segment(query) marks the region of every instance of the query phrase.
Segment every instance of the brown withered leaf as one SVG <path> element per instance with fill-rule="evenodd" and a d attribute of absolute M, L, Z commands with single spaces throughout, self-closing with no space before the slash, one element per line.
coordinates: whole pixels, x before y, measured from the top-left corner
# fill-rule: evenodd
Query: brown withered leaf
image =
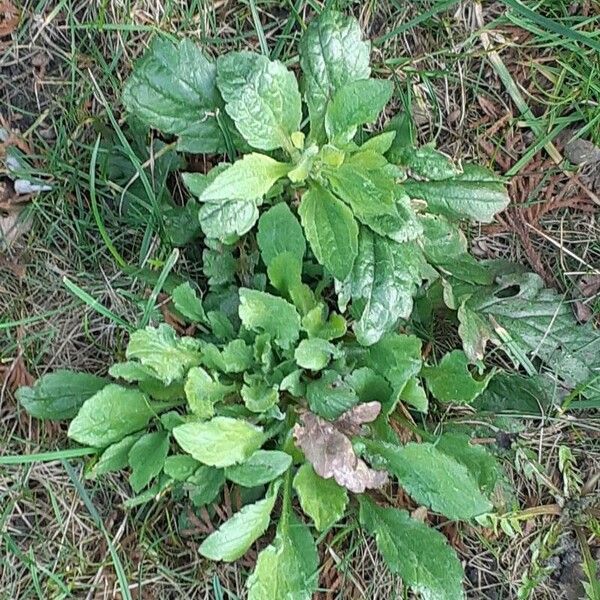
<path fill-rule="evenodd" d="M 375 400 L 371 402 L 361 403 L 345 412 L 334 422 L 336 428 L 346 435 L 351 436 L 364 434 L 364 429 L 363 424 L 373 422 L 378 416 L 381 410 L 381 404 Z"/>
<path fill-rule="evenodd" d="M 15 31 L 19 23 L 19 11 L 10 1 L 6 0 L 7 1 L 0 1 L 0 37 L 8 36 Z"/>
<path fill-rule="evenodd" d="M 363 408 L 356 407 L 346 412 L 335 422 L 327 421 L 308 411 L 300 415 L 301 424 L 296 424 L 293 433 L 296 443 L 303 451 L 307 460 L 311 463 L 317 474 L 326 479 L 334 478 L 337 483 L 355 493 L 362 493 L 367 489 L 381 488 L 389 480 L 385 472 L 372 469 L 361 459 L 356 456 L 350 440 L 341 429 L 349 433 L 361 430 L 362 423 L 369 422 L 376 418 L 381 408 L 379 402 L 373 402 Z"/>

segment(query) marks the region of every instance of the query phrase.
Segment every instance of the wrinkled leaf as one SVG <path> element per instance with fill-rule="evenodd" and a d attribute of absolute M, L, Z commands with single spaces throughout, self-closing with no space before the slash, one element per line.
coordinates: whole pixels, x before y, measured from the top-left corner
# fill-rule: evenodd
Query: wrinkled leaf
<path fill-rule="evenodd" d="M 183 151 L 199 153 L 216 153 L 226 150 L 223 134 L 214 115 L 221 103 L 215 83 L 215 65 L 207 59 L 192 41 L 184 39 L 176 43 L 156 37 L 142 59 L 136 63 L 134 70 L 124 89 L 122 100 L 127 109 L 149 126 L 178 137 L 178 148 Z"/>
<path fill-rule="evenodd" d="M 309 24 L 300 42 L 300 61 L 305 81 L 305 97 L 308 107 L 312 138 L 318 142 L 322 142 L 324 137 L 324 119 L 327 106 L 336 91 L 348 82 L 368 78 L 370 74 L 369 60 L 370 54 L 370 42 L 362 40 L 361 28 L 355 18 L 332 10 L 327 10 Z"/>
<path fill-rule="evenodd" d="M 171 297 L 176 309 L 187 319 L 192 322 L 201 323 L 206 323 L 206 316 L 201 299 L 197 294 L 195 289 L 187 282 L 178 286 L 174 289 Z"/>
<path fill-rule="evenodd" d="M 146 329 L 137 331 L 132 334 L 126 351 L 127 359 L 138 359 L 143 365 L 152 369 L 158 379 L 168 385 L 177 379 L 181 379 L 189 368 L 200 363 L 200 357 L 198 351 L 199 342 L 193 338 L 185 337 L 178 337 L 174 329 L 170 325 L 162 324 L 157 328 L 147 327 Z"/>
<path fill-rule="evenodd" d="M 291 146 L 291 134 L 300 128 L 301 114 L 301 98 L 295 76 L 280 61 L 271 61 L 265 56 L 245 51 L 243 52 L 231 52 L 217 59 L 217 84 L 226 104 L 226 111 L 234 121 L 239 131 L 251 146 L 264 150 L 273 150 L 280 147 L 288 150 Z"/>
<path fill-rule="evenodd" d="M 295 308 L 283 299 L 261 291 L 242 288 L 238 291 L 240 296 L 239 315 L 241 320 L 245 327 L 254 331 L 267 333 L 283 348 L 288 348 L 298 339 L 300 327 L 300 318 Z"/>
<path fill-rule="evenodd" d="M 257 235 L 257 241 L 264 263 L 269 267 L 275 258 L 284 253 L 289 253 L 301 263 L 306 251 L 306 244 L 301 225 L 286 203 L 281 202 L 272 207 L 260 217 Z"/>

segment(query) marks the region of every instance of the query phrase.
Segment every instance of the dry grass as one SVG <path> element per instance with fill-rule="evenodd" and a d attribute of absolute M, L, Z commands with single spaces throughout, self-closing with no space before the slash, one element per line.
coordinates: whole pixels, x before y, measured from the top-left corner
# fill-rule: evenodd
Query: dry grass
<path fill-rule="evenodd" d="M 24 3 L 19 29 L 0 39 L 0 97 L 2 116 L 24 136 L 36 154 L 33 160 L 41 170 L 50 174 L 57 190 L 35 200 L 29 211 L 33 221 L 28 231 L 0 259 L 0 365 L 13 374 L 24 366 L 34 376 L 64 366 L 103 373 L 107 361 L 123 348 L 124 331 L 67 293 L 62 281 L 66 275 L 124 321 L 134 322 L 145 292 L 117 271 L 90 215 L 88 169 L 91 142 L 107 121 L 101 92 L 111 105 L 135 57 L 141 53 L 154 31 L 185 33 L 203 41 L 213 56 L 229 48 L 258 48 L 259 44 L 248 5 L 225 0 L 190 8 L 186 2 Z M 505 421 L 504 430 L 515 429 L 513 447 L 502 454 L 511 489 L 516 490 L 515 513 L 522 516 L 522 532 L 512 537 L 466 526 L 457 532 L 446 530 L 465 564 L 469 599 L 576 598 L 577 588 L 569 580 L 582 556 L 575 535 L 589 507 L 598 521 L 598 488 L 593 479 L 600 471 L 600 424 L 598 417 L 551 414 L 537 420 Z M 530 121 L 518 113 L 512 98 L 487 59 L 472 1 L 457 2 L 453 8 L 412 27 L 404 26 L 434 3 L 367 2 L 352 5 L 369 37 L 379 39 L 373 54 L 379 73 L 394 77 L 404 96 L 410 98 L 421 141 L 436 140 L 437 146 L 455 157 L 478 160 L 502 172 L 510 171 L 537 141 Z M 0 468 L 0 598 L 119 598 L 117 577 L 108 542 L 63 464 L 52 463 Z M 563 291 L 576 294 L 581 276 L 600 267 L 600 232 L 593 192 L 542 153 L 533 153 L 512 183 L 513 207 L 496 227 L 470 232 L 474 251 L 483 257 L 506 258 L 525 263 Z M 121 557 L 134 599 L 242 598 L 250 562 L 212 567 L 197 555 L 198 536 L 180 534 L 195 527 L 184 503 L 172 498 L 126 513 L 121 504 L 131 493 L 124 478 L 111 477 L 100 483 L 85 482 L 85 489 Z M 331 534 L 322 557 L 321 598 L 402 598 L 401 583 L 386 571 L 374 547 L 355 528 L 343 526 Z M 503 2 L 486 2 L 484 22 L 492 25 L 492 39 L 541 123 L 572 112 L 568 104 L 550 103 L 549 68 L 560 64 L 558 49 L 539 48 L 531 34 L 513 24 L 495 22 L 506 13 Z M 0 391 L 0 454 L 24 454 L 61 447 L 66 442 L 62 427 L 35 422 L 18 410 L 6 380 Z M 288 28 L 289 2 L 258 2 L 267 43 L 292 60 L 299 27 Z M 108 225 L 116 244 L 128 259 L 136 260 L 142 233 L 116 216 Z M 576 484 L 558 468 L 559 447 L 571 448 L 585 495 L 579 498 Z M 297 20 L 305 21 L 312 10 L 301 2 Z M 598 292 L 582 300 L 590 307 L 598 304 Z M 533 582 L 530 596 L 520 596 L 528 579 Z M 590 548 L 597 550 L 599 541 L 586 531 Z M 400 27 L 405 29 L 390 39 L 380 39 Z M 148 258 L 160 258 L 153 243 Z M 565 144 L 557 137 L 553 141 L 561 152 Z M 573 3 L 588 11 L 590 3 Z"/>

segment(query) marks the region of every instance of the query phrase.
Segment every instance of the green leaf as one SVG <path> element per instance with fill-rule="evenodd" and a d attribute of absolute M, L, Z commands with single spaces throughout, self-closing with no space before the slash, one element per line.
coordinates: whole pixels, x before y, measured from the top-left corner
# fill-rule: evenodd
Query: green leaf
<path fill-rule="evenodd" d="M 163 469 L 166 475 L 177 481 L 184 481 L 191 477 L 196 471 L 200 467 L 200 463 L 190 456 L 186 454 L 176 454 L 167 457 L 164 463 Z"/>
<path fill-rule="evenodd" d="M 360 503 L 360 524 L 375 538 L 378 548 L 390 570 L 400 575 L 404 583 L 427 600 L 462 600 L 464 596 L 462 584 L 463 570 L 459 560 L 443 535 L 425 524 L 411 518 L 407 511 L 380 507 L 366 496 L 362 496 L 358 499 Z"/>
<path fill-rule="evenodd" d="M 258 202 L 271 188 L 277 180 L 286 175 L 290 168 L 289 164 L 279 162 L 265 155 L 258 153 L 249 153 L 224 170 L 220 171 L 214 179 L 202 192 L 199 197 L 201 202 L 209 202 L 215 204 L 229 200 L 238 199 L 242 200 L 254 199 Z"/>
<path fill-rule="evenodd" d="M 435 441 L 435 447 L 442 452 L 464 465 L 476 480 L 480 489 L 488 495 L 494 492 L 495 487 L 501 476 L 501 469 L 495 457 L 481 445 L 471 444 L 468 436 L 460 433 L 445 433 Z"/>
<path fill-rule="evenodd" d="M 255 503 L 247 505 L 222 525 L 218 530 L 207 537 L 199 548 L 200 554 L 212 560 L 221 560 L 229 562 L 237 560 L 249 549 L 253 542 L 265 532 L 270 522 L 270 516 L 276 500 L 279 486 L 275 485 L 266 498 Z"/>
<path fill-rule="evenodd" d="M 384 334 L 392 330 L 400 318 L 408 319 L 412 311 L 413 298 L 421 281 L 423 258 L 417 245 L 410 242 L 398 244 L 371 232 L 365 227 L 360 229 L 358 254 L 353 270 L 344 285 L 348 289 L 354 303 L 363 308 L 360 318 L 353 327 L 358 341 L 363 345 L 372 345 L 381 339 Z"/>
<path fill-rule="evenodd" d="M 361 403 L 377 401 L 385 406 L 391 395 L 392 391 L 390 386 L 384 377 L 378 374 L 372 369 L 368 367 L 362 367 L 351 372 L 345 379 L 357 393 Z"/>
<path fill-rule="evenodd" d="M 283 348 L 289 348 L 299 338 L 300 324 L 300 318 L 294 306 L 283 299 L 261 291 L 244 288 L 240 288 L 239 293 L 240 299 L 239 316 L 244 326 L 250 330 L 267 333 Z"/>
<path fill-rule="evenodd" d="M 313 188 L 305 193 L 300 204 L 299 213 L 306 237 L 317 260 L 328 269 L 335 278 L 343 281 L 350 273 L 358 251 L 358 227 L 350 209 L 322 187 Z"/>
<path fill-rule="evenodd" d="M 302 320 L 302 328 L 307 332 L 309 336 L 321 338 L 330 341 L 344 336 L 347 330 L 346 320 L 340 314 L 332 313 L 327 318 L 327 308 L 325 304 L 320 303 L 308 311 Z"/>
<path fill-rule="evenodd" d="M 134 361 L 125 361 L 127 362 L 113 364 L 109 369 L 109 374 L 116 379 L 122 379 L 128 383 L 150 381 L 161 383 L 156 377 L 155 373 L 152 369 Z"/>
<path fill-rule="evenodd" d="M 136 64 L 132 74 L 125 87 L 122 98 L 125 108 L 147 125 L 178 137 L 178 150 L 197 153 L 218 153 L 226 150 L 224 137 L 215 116 L 221 103 L 215 83 L 215 65 L 207 59 L 192 41 L 184 39 L 176 44 L 168 40 L 155 37 L 149 49 Z"/>
<path fill-rule="evenodd" d="M 243 462 L 255 451 L 261 446 L 265 439 L 262 429 L 243 420 L 227 417 L 217 417 L 205 422 L 192 422 L 173 428 L 173 434 L 176 440 L 183 450 L 202 463 L 209 466 L 224 467 Z"/>
<path fill-rule="evenodd" d="M 462 170 L 448 156 L 436 150 L 430 145 L 426 145 L 416 148 L 412 145 L 404 148 L 400 151 L 396 152 L 393 162 L 397 164 L 408 168 L 412 176 L 420 180 L 424 179 L 436 181 L 448 179 L 462 175 Z"/>
<path fill-rule="evenodd" d="M 336 91 L 349 82 L 368 78 L 370 74 L 369 60 L 370 56 L 370 42 L 362 40 L 360 27 L 356 19 L 331 10 L 326 10 L 309 24 L 300 42 L 300 62 L 304 77 L 305 98 L 308 106 L 312 138 L 319 143 L 324 139 L 324 119 L 327 106 Z"/>
<path fill-rule="evenodd" d="M 390 177 L 386 176 L 381 170 L 370 171 L 352 164 L 346 163 L 327 174 L 332 191 L 351 208 L 355 217 L 362 223 L 380 235 L 389 237 L 399 243 L 417 238 L 422 233 L 422 228 L 411 206 L 408 197 L 402 195 L 401 190 Z"/>
<path fill-rule="evenodd" d="M 151 480 L 161 472 L 165 463 L 169 448 L 169 434 L 165 431 L 147 433 L 134 443 L 129 453 L 128 461 L 132 471 L 129 481 L 134 491 L 138 493 L 149 484 Z"/>
<path fill-rule="evenodd" d="M 16 393 L 16 397 L 25 410 L 32 416 L 39 419 L 63 420 L 73 418 L 86 400 L 98 392 L 108 383 L 106 379 L 92 375 L 64 370 L 58 370 L 53 373 L 47 374 L 38 379 L 32 387 L 20 387 Z"/>
<path fill-rule="evenodd" d="M 329 139 L 332 143 L 344 145 L 351 141 L 357 131 L 358 126 L 373 123 L 390 99 L 393 91 L 393 85 L 389 80 L 363 79 L 349 82 L 337 89 L 327 107 L 325 117 L 325 128 Z"/>
<path fill-rule="evenodd" d="M 324 479 L 315 473 L 313 466 L 306 462 L 298 470 L 294 478 L 293 483 L 303 511 L 312 519 L 318 531 L 324 531 L 340 520 L 344 516 L 348 503 L 348 495 L 346 489 L 342 487 L 333 479 Z"/>
<path fill-rule="evenodd" d="M 202 254 L 203 260 L 203 273 L 208 279 L 208 284 L 212 287 L 220 285 L 224 285 L 234 281 L 237 267 L 237 263 L 233 253 L 232 247 L 218 243 L 214 243 L 207 242 L 208 247 L 204 249 Z"/>
<path fill-rule="evenodd" d="M 521 414 L 541 415 L 543 410 L 551 406 L 553 398 L 556 392 L 554 383 L 550 380 L 538 375 L 525 377 L 520 374 L 499 372 L 493 377 L 487 387 L 474 401 L 471 406 L 478 412 L 491 412 L 495 414 L 510 412 Z"/>
<path fill-rule="evenodd" d="M 318 555 L 316 545 L 309 528 L 292 514 L 282 517 L 274 542 L 259 553 L 254 572 L 248 579 L 248 600 L 311 600 L 318 587 Z"/>
<path fill-rule="evenodd" d="M 322 376 L 318 379 L 309 382 L 307 386 L 307 398 L 311 411 L 328 420 L 332 420 L 336 419 L 359 402 L 359 398 L 353 388 L 345 381 L 341 377 L 338 373 L 332 370 L 328 370 L 323 372 Z"/>
<path fill-rule="evenodd" d="M 136 441 L 141 437 L 142 433 L 140 432 L 126 437 L 106 448 L 98 460 L 86 475 L 86 478 L 95 478 L 98 476 L 123 469 L 128 466 L 129 451 Z"/>
<path fill-rule="evenodd" d="M 498 344 L 500 332 L 504 332 L 504 341 L 508 339 L 506 346 L 513 358 L 516 354 L 540 358 L 548 370 L 570 387 L 581 385 L 597 376 L 600 369 L 600 335 L 591 323 L 579 325 L 575 319 L 571 305 L 553 290 L 545 289 L 542 279 L 534 273 L 501 276 L 496 285 L 478 290 L 466 303 L 467 307 L 488 321 L 491 316 L 498 325 L 489 331 Z"/>
<path fill-rule="evenodd" d="M 369 348 L 369 365 L 376 371 L 382 374 L 392 386 L 395 394 L 400 394 L 410 380 L 420 373 L 422 365 L 421 352 L 422 341 L 414 335 L 406 335 L 391 333 L 382 338 L 378 343 Z"/>
<path fill-rule="evenodd" d="M 221 352 L 221 356 L 224 364 L 224 372 L 229 373 L 241 373 L 251 368 L 254 363 L 254 358 L 253 347 L 247 344 L 241 339 L 234 339 L 225 346 Z"/>
<path fill-rule="evenodd" d="M 188 490 L 189 498 L 196 507 L 204 506 L 214 501 L 218 495 L 225 482 L 224 470 L 202 465 L 186 480 L 186 487 Z"/>
<path fill-rule="evenodd" d="M 287 471 L 292 463 L 292 457 L 285 452 L 274 450 L 258 450 L 253 454 L 242 464 L 229 467 L 225 470 L 225 474 L 228 479 L 239 485 L 246 487 L 253 487 L 265 484 L 275 479 Z"/>
<path fill-rule="evenodd" d="M 222 56 L 217 61 L 217 84 L 226 104 L 226 111 L 234 121 L 239 131 L 251 146 L 264 150 L 272 150 L 282 147 L 289 150 L 292 146 L 290 135 L 300 129 L 301 115 L 301 98 L 295 76 L 280 61 L 271 61 L 265 56 L 244 51 L 245 52 L 232 52 Z"/>
<path fill-rule="evenodd" d="M 457 225 L 448 221 L 445 217 L 437 215 L 422 215 L 419 221 L 423 229 L 422 244 L 423 252 L 429 263 L 462 280 L 476 284 L 489 285 L 493 280 L 493 272 L 468 253 L 468 246 L 466 237 Z"/>
<path fill-rule="evenodd" d="M 446 179 L 438 181 L 407 181 L 402 184 L 409 197 L 425 200 L 429 211 L 436 214 L 441 214 L 452 220 L 468 219 L 487 223 L 492 221 L 494 216 L 508 206 L 509 198 L 505 185 L 489 171 L 481 167 L 473 165 L 467 165 L 462 174 L 451 179 Z"/>
<path fill-rule="evenodd" d="M 482 380 L 478 380 L 473 377 L 468 369 L 469 361 L 464 352 L 459 350 L 454 350 L 444 356 L 439 365 L 423 368 L 422 374 L 432 395 L 438 400 L 442 402 L 470 403 L 486 388 L 493 375 L 493 371 L 489 372 Z"/>
<path fill-rule="evenodd" d="M 281 202 L 272 207 L 260 217 L 257 236 L 257 241 L 263 261 L 269 267 L 274 259 L 283 253 L 289 253 L 301 263 L 306 251 L 306 244 L 301 225 L 286 203 Z"/>
<path fill-rule="evenodd" d="M 370 138 L 360 146 L 361 152 L 368 151 L 383 155 L 390 149 L 396 137 L 397 132 L 392 130 L 391 131 L 387 131 L 377 134 Z"/>
<path fill-rule="evenodd" d="M 294 355 L 297 364 L 302 368 L 317 371 L 324 369 L 327 365 L 332 357 L 337 356 L 337 350 L 335 346 L 326 340 L 318 338 L 303 339 L 296 349 Z"/>
<path fill-rule="evenodd" d="M 450 456 L 442 452 L 431 443 L 409 443 L 402 447 L 378 441 L 363 439 L 369 455 L 383 459 L 388 469 L 398 480 L 400 484 L 414 500 L 451 519 L 469 519 L 487 513 L 492 509 L 492 505 L 481 492 L 477 481 L 465 466 Z"/>
<path fill-rule="evenodd" d="M 96 447 L 105 447 L 119 441 L 126 436 L 145 427 L 157 412 L 150 404 L 146 395 L 135 389 L 126 388 L 115 384 L 110 384 L 85 401 L 75 418 L 71 421 L 68 432 L 68 436 L 83 445 L 88 445 Z"/>
<path fill-rule="evenodd" d="M 152 369 L 158 379 L 167 385 L 176 380 L 182 379 L 188 369 L 200 363 L 200 356 L 198 352 L 199 341 L 188 337 L 178 337 L 174 329 L 170 325 L 162 324 L 157 328 L 150 327 L 132 333 L 126 352 L 127 359 L 138 359 L 143 365 Z"/>
<path fill-rule="evenodd" d="M 198 296 L 195 289 L 187 282 L 176 287 L 173 291 L 171 297 L 176 309 L 187 319 L 196 323 L 206 323 L 206 316 L 201 299 Z"/>
<path fill-rule="evenodd" d="M 225 385 L 220 382 L 201 367 L 193 367 L 188 374 L 184 388 L 186 397 L 191 411 L 200 419 L 209 419 L 213 417 L 215 411 L 214 407 L 226 397 L 236 391 L 236 387 L 232 385 Z"/>
<path fill-rule="evenodd" d="M 271 386 L 263 381 L 253 381 L 250 385 L 246 384 L 242 385 L 241 395 L 248 410 L 258 413 L 264 412 L 277 405 L 279 400 L 278 385 Z"/>
<path fill-rule="evenodd" d="M 481 315 L 471 309 L 463 302 L 458 309 L 457 315 L 459 322 L 458 332 L 462 342 L 464 351 L 468 359 L 471 361 L 483 360 L 487 342 L 494 337 L 489 324 Z"/>
<path fill-rule="evenodd" d="M 234 243 L 238 238 L 249 231 L 254 225 L 258 219 L 259 214 L 256 199 L 228 199 L 218 202 L 205 202 L 199 210 L 199 218 L 202 230 L 208 238 L 217 239 L 226 244 Z"/>
<path fill-rule="evenodd" d="M 415 376 L 414 378 L 409 379 L 399 395 L 399 398 L 413 407 L 417 410 L 423 413 L 428 413 L 429 404 L 427 395 L 420 381 Z"/>

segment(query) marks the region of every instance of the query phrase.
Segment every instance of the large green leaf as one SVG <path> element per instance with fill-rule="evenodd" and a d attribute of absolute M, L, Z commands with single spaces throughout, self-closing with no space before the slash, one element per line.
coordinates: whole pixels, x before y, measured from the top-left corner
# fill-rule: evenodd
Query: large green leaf
<path fill-rule="evenodd" d="M 239 485 L 246 487 L 255 487 L 269 482 L 275 479 L 288 470 L 292 463 L 292 457 L 285 452 L 274 450 L 258 450 L 242 464 L 230 466 L 225 470 L 225 474 L 228 479 Z"/>
<path fill-rule="evenodd" d="M 234 121 L 239 131 L 251 146 L 264 150 L 272 150 L 282 147 L 289 150 L 293 147 L 289 136 L 300 128 L 301 116 L 301 98 L 295 76 L 280 61 L 271 61 L 265 56 L 244 51 L 225 54 L 217 59 L 217 84 L 226 104 L 226 111 Z"/>
<path fill-rule="evenodd" d="M 298 470 L 294 478 L 293 483 L 303 511 L 312 519 L 318 531 L 322 531 L 330 527 L 344 516 L 348 501 L 347 490 L 341 486 L 333 479 L 325 479 L 316 474 L 313 468 L 309 463 L 305 463 Z"/>
<path fill-rule="evenodd" d="M 270 522 L 270 516 L 276 500 L 279 486 L 276 485 L 271 491 L 266 498 L 255 503 L 244 506 L 239 512 L 235 514 L 216 531 L 208 536 L 199 547 L 200 554 L 212 560 L 220 560 L 229 562 L 237 560 L 249 549 L 253 542 L 265 532 Z"/>
<path fill-rule="evenodd" d="M 73 418 L 85 401 L 99 391 L 108 383 L 106 379 L 89 374 L 63 370 L 59 370 L 52 373 L 44 375 L 30 387 L 22 387 L 17 390 L 16 397 L 25 410 L 34 417 L 40 419 L 63 420 Z"/>
<path fill-rule="evenodd" d="M 285 253 L 292 255 L 301 265 L 306 249 L 306 243 L 300 223 L 286 203 L 282 202 L 277 204 L 261 215 L 258 226 L 257 241 L 264 263 L 268 266 L 279 256 Z"/>
<path fill-rule="evenodd" d="M 122 100 L 127 109 L 149 126 L 178 137 L 178 148 L 183 151 L 201 153 L 216 153 L 226 150 L 223 134 L 219 127 L 215 114 L 222 103 L 215 85 L 215 65 L 207 59 L 192 41 L 184 39 L 176 43 L 156 37 L 142 59 L 136 63 L 134 70 L 124 89 Z"/>
<path fill-rule="evenodd" d="M 390 159 L 395 163 L 408 168 L 413 177 L 420 180 L 429 180 L 436 181 L 448 179 L 462 175 L 462 170 L 448 156 L 438 151 L 430 145 L 425 145 L 417 148 L 411 145 L 409 145 L 399 150 L 398 149 Z"/>
<path fill-rule="evenodd" d="M 146 395 L 135 389 L 126 388 L 115 384 L 110 384 L 85 401 L 75 418 L 71 421 L 68 432 L 68 436 L 81 444 L 99 447 L 105 447 L 119 441 L 126 436 L 145 427 L 156 413 L 156 409 L 150 404 Z"/>
<path fill-rule="evenodd" d="M 494 216 L 508 206 L 509 198 L 505 184 L 485 168 L 473 165 L 467 165 L 463 173 L 451 179 L 445 179 L 437 181 L 418 181 L 410 180 L 403 183 L 403 187 L 412 198 L 425 200 L 430 212 L 443 215 L 452 220 L 468 219 L 483 222 L 491 222 Z"/>
<path fill-rule="evenodd" d="M 308 107 L 311 129 L 311 136 L 316 142 L 324 141 L 324 119 L 327 106 L 336 91 L 348 82 L 368 78 L 370 74 L 369 60 L 370 54 L 370 42 L 362 40 L 360 27 L 355 18 L 332 10 L 327 10 L 310 23 L 300 42 L 300 61 L 304 77 L 305 97 Z"/>
<path fill-rule="evenodd" d="M 300 204 L 299 213 L 306 237 L 317 260 L 327 268 L 336 279 L 343 280 L 350 274 L 358 251 L 358 227 L 350 209 L 328 191 L 321 187 L 313 187 L 305 193 Z"/>
<path fill-rule="evenodd" d="M 363 79 L 349 82 L 337 89 L 327 107 L 325 117 L 325 127 L 329 140 L 336 145 L 344 145 L 351 141 L 355 135 L 359 126 L 373 123 L 390 99 L 393 89 L 393 85 L 389 80 Z"/>
<path fill-rule="evenodd" d="M 578 386 L 598 376 L 600 368 L 600 335 L 591 324 L 579 325 L 575 319 L 570 305 L 553 290 L 545 289 L 540 276 L 530 274 L 510 275 L 499 278 L 497 285 L 477 290 L 465 305 L 488 323 L 490 337 L 500 344 L 500 331 L 505 330 L 510 340 L 506 345 L 512 356 L 525 355 L 531 358 L 539 357 L 551 373 L 570 387 Z M 491 316 L 497 325 L 492 325 Z"/>
<path fill-rule="evenodd" d="M 344 285 L 355 304 L 362 308 L 362 313 L 354 328 L 357 339 L 362 345 L 373 345 L 386 333 L 392 330 L 400 318 L 408 319 L 412 311 L 413 298 L 421 281 L 423 258 L 417 245 L 413 242 L 399 244 L 373 233 L 364 226 L 360 229 L 358 254 L 352 271 Z"/>
<path fill-rule="evenodd" d="M 486 388 L 493 375 L 493 370 L 480 380 L 474 378 L 468 369 L 469 361 L 465 353 L 459 350 L 454 350 L 444 356 L 438 365 L 423 368 L 423 376 L 432 395 L 441 402 L 470 403 Z"/>
<path fill-rule="evenodd" d="M 165 431 L 147 433 L 134 443 L 128 455 L 128 461 L 132 471 L 129 481 L 134 491 L 138 493 L 156 476 L 162 471 L 169 448 L 169 434 Z"/>
<path fill-rule="evenodd" d="M 282 516 L 274 542 L 266 548 L 259 554 L 254 572 L 248 579 L 248 600 L 311 600 L 317 589 L 318 579 L 318 555 L 315 542 L 308 527 L 300 521 L 289 511 Z"/>
<path fill-rule="evenodd" d="M 261 291 L 242 288 L 238 291 L 240 296 L 239 315 L 244 326 L 250 330 L 267 333 L 283 348 L 288 348 L 298 339 L 300 328 L 300 318 L 295 308 L 283 299 Z"/>
<path fill-rule="evenodd" d="M 189 368 L 200 363 L 200 356 L 198 352 L 199 343 L 196 339 L 188 337 L 178 337 L 174 329 L 170 325 L 162 324 L 157 328 L 150 327 L 132 333 L 126 352 L 127 359 L 138 359 L 143 365 L 152 369 L 156 377 L 167 385 L 176 380 L 181 379 Z"/>
<path fill-rule="evenodd" d="M 349 205 L 357 219 L 377 233 L 383 236 L 387 236 L 398 242 L 403 242 L 414 239 L 420 235 L 422 228 L 411 206 L 408 197 L 402 195 L 401 188 L 395 184 L 394 180 L 379 170 L 368 170 L 349 163 L 345 163 L 339 167 L 330 171 L 327 176 L 333 192 L 342 200 Z"/>
<path fill-rule="evenodd" d="M 436 448 L 432 443 L 410 443 L 400 447 L 388 443 L 365 439 L 364 441 L 370 456 L 382 459 L 391 473 L 396 476 L 400 484 L 414 500 L 451 519 L 469 519 L 489 512 L 493 507 L 480 490 L 477 480 L 464 465 Z"/>
<path fill-rule="evenodd" d="M 366 496 L 360 496 L 360 523 L 375 538 L 378 548 L 391 571 L 400 575 L 407 586 L 419 593 L 424 600 L 464 600 L 464 594 L 462 586 L 463 570 L 459 560 L 443 535 L 425 524 L 410 517 L 408 511 L 379 507 Z"/>
<path fill-rule="evenodd" d="M 209 466 L 224 467 L 243 462 L 261 446 L 265 439 L 262 429 L 243 420 L 229 417 L 218 416 L 206 422 L 190 422 L 173 428 L 173 434 L 176 440 L 183 450 L 202 463 Z"/>
<path fill-rule="evenodd" d="M 199 196 L 201 202 L 217 203 L 234 199 L 261 199 L 271 188 L 277 180 L 286 175 L 290 168 L 289 164 L 279 162 L 265 155 L 258 153 L 249 153 L 218 174 L 207 186 Z"/>

